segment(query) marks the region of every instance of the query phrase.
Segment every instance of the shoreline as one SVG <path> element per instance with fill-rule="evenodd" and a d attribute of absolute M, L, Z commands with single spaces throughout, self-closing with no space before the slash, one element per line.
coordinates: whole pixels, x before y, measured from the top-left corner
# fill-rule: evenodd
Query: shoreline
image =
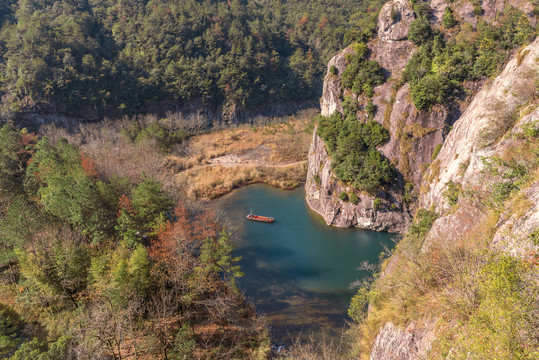
<path fill-rule="evenodd" d="M 307 160 L 288 164 L 253 165 L 249 164 L 238 166 L 206 165 L 189 169 L 176 175 L 176 181 L 180 187 L 184 189 L 186 196 L 193 200 L 212 201 L 230 193 L 237 189 L 254 184 L 265 184 L 283 190 L 293 190 L 305 184 L 307 169 Z M 185 191 L 186 183 L 193 178 L 207 178 L 212 175 L 218 179 L 214 182 Z"/>

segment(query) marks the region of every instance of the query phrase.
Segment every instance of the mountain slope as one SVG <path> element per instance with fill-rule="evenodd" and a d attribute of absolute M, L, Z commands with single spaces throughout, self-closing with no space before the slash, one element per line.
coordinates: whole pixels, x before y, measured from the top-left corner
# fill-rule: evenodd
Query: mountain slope
<path fill-rule="evenodd" d="M 539 205 L 539 40 L 535 40 L 537 19 L 535 4 L 525 2 L 487 2 L 479 3 L 434 1 L 427 3 L 393 1 L 385 4 L 379 15 L 377 37 L 366 44 L 370 52 L 362 64 L 375 59 L 383 69 L 385 78 L 371 93 L 347 80 L 360 46 L 348 47 L 330 61 L 324 85 L 321 126 L 355 120 L 367 125 L 372 119 L 388 130 L 389 140 L 376 149 L 395 166 L 395 180 L 371 193 L 338 177 L 344 151 L 335 151 L 334 147 L 345 143 L 346 134 L 338 133 L 336 145 L 321 137 L 326 131 L 315 130 L 309 158 L 309 169 L 306 187 L 308 204 L 332 225 L 400 232 L 403 236 L 393 253 L 384 263 L 376 281 L 361 287 L 351 303 L 349 314 L 355 322 L 350 332 L 354 340 L 354 357 L 376 360 L 397 359 L 534 359 L 538 357 L 539 305 Z M 347 201 L 352 193 L 358 197 L 356 202 Z"/>

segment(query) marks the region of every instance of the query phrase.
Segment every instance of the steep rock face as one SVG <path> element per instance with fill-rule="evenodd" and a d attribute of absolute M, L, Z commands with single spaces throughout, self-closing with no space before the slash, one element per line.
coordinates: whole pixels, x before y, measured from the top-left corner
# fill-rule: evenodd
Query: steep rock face
<path fill-rule="evenodd" d="M 419 327 L 413 323 L 407 326 L 404 330 L 390 323 L 386 323 L 377 337 L 371 353 L 370 360 L 409 360 L 422 359 L 426 358 L 427 353 L 430 349 L 430 345 L 434 336 L 433 328 L 435 324 L 431 321 L 426 321 Z"/>
<path fill-rule="evenodd" d="M 522 50 L 519 55 L 509 62 L 502 73 L 490 84 L 478 93 L 462 116 L 457 120 L 443 145 L 436 161 L 425 175 L 423 193 L 420 199 L 421 206 L 426 208 L 433 207 L 440 216 L 434 223 L 423 243 L 421 251 L 426 252 L 432 247 L 442 246 L 447 243 L 465 240 L 477 230 L 477 226 L 487 222 L 487 212 L 476 198 L 489 189 L 492 184 L 491 179 L 482 171 L 486 164 L 480 159 L 492 156 L 501 156 L 518 143 L 518 136 L 522 131 L 524 124 L 539 121 L 539 107 L 536 100 L 529 105 L 529 101 L 537 97 L 537 90 L 534 84 L 539 78 L 539 38 L 534 43 Z M 539 246 L 532 240 L 532 234 L 536 234 L 539 227 L 539 182 L 535 181 L 521 191 L 520 196 L 513 200 L 511 207 L 501 214 L 495 226 L 496 230 L 490 244 L 496 250 L 525 258 L 529 254 L 539 252 Z M 428 358 L 428 352 L 435 337 L 434 320 L 421 327 L 421 332 L 415 331 L 417 322 L 413 322 L 405 328 L 397 327 L 389 322 L 383 326 L 375 340 L 371 354 L 371 360 L 400 360 Z M 460 198 L 456 209 L 451 209 L 443 195 L 448 180 L 461 184 L 463 189 L 470 189 L 479 195 Z M 500 125 L 500 116 L 506 116 L 516 111 L 522 115 L 514 126 L 500 139 L 485 141 L 485 134 Z M 385 270 L 382 274 L 382 278 L 399 271 L 400 256 L 397 252 L 390 260 Z M 521 211 L 515 210 L 515 204 L 520 203 Z M 524 107 L 518 108 L 521 104 L 528 104 Z"/>
<path fill-rule="evenodd" d="M 378 26 L 378 31 L 379 37 L 373 41 L 369 42 L 368 46 L 371 53 L 371 58 L 377 61 L 386 73 L 387 77 L 399 78 L 414 49 L 414 45 L 406 39 L 409 27 L 414 18 L 410 3 L 406 0 L 395 0 L 384 5 L 379 15 Z M 342 112 L 341 100 L 344 95 L 349 95 L 342 86 L 341 76 L 347 65 L 346 58 L 346 54 L 353 53 L 353 49 L 350 47 L 345 49 L 330 60 L 327 69 L 327 73 L 324 79 L 322 96 L 320 100 L 321 112 L 322 116 L 330 116 L 334 111 Z M 388 102 L 390 97 L 391 84 L 383 84 L 387 86 L 377 90 L 377 97 L 388 98 L 382 101 Z M 330 69 L 334 66 L 337 70 L 337 75 L 331 74 Z M 393 20 L 391 16 L 393 8 L 396 14 Z M 383 109 L 377 113 L 383 112 Z"/>
<path fill-rule="evenodd" d="M 308 159 L 309 164 L 306 184 L 307 202 L 312 209 L 322 215 L 327 224 L 340 227 L 358 227 L 380 231 L 397 232 L 404 231 L 409 220 L 409 215 L 400 208 L 393 209 L 387 204 L 395 203 L 397 199 L 386 199 L 379 210 L 373 209 L 373 197 L 366 195 L 359 196 L 360 200 L 357 205 L 341 201 L 338 197 L 341 192 L 351 190 L 342 186 L 335 178 L 331 171 L 331 158 L 327 153 L 323 140 L 317 135 L 315 129 Z M 318 180 L 314 179 L 316 174 Z"/>
<path fill-rule="evenodd" d="M 381 8 L 377 25 L 378 35 L 381 40 L 388 41 L 397 41 L 406 39 L 411 22 L 415 19 L 411 5 L 407 0 L 395 0 L 387 3 Z"/>
<path fill-rule="evenodd" d="M 539 119 L 539 109 L 536 104 L 534 109 L 518 107 L 533 98 L 535 90 L 534 83 L 538 77 L 539 69 L 539 38 L 534 43 L 522 50 L 519 55 L 509 62 L 502 73 L 488 86 L 478 93 L 463 115 L 455 124 L 451 132 L 444 143 L 436 160 L 424 176 L 422 187 L 423 193 L 420 198 L 420 207 L 433 208 L 440 214 L 446 213 L 451 207 L 446 197 L 447 185 L 450 181 L 467 191 L 477 194 L 473 197 L 460 200 L 458 210 L 440 217 L 436 220 L 423 244 L 423 251 L 442 242 L 449 242 L 465 238 L 476 223 L 486 222 L 486 213 L 479 202 L 474 201 L 474 197 L 480 197 L 492 187 L 500 178 L 490 176 L 484 171 L 486 166 L 484 159 L 494 156 L 501 156 L 517 142 L 516 137 L 522 130 L 522 125 Z M 524 205 L 529 207 L 525 214 L 515 214 L 513 208 L 500 215 L 492 245 L 501 251 L 506 251 L 514 255 L 522 255 L 531 250 L 537 251 L 538 247 L 530 240 L 530 235 L 539 225 L 539 184 L 534 183 L 525 193 Z M 503 135 L 504 127 L 499 127 L 520 111 L 529 111 L 502 139 L 493 139 L 492 134 L 499 130 L 498 138 Z"/>
<path fill-rule="evenodd" d="M 371 52 L 371 58 L 377 61 L 382 68 L 387 72 L 386 75 L 389 78 L 399 78 L 415 48 L 412 42 L 407 40 L 399 41 L 387 41 L 376 39 L 369 43 L 368 46 Z"/>
<path fill-rule="evenodd" d="M 526 102 L 535 90 L 534 86 L 537 70 L 537 60 L 539 56 L 539 39 L 521 51 L 519 56 L 511 60 L 500 75 L 490 84 L 477 94 L 462 116 L 454 125 L 442 147 L 438 156 L 425 175 L 422 184 L 424 190 L 420 200 L 420 206 L 426 208 L 434 207 L 440 213 L 450 208 L 443 194 L 449 181 L 460 183 L 463 187 L 472 188 L 484 185 L 484 177 L 481 172 L 485 166 L 482 158 L 488 157 L 503 148 L 508 139 L 498 142 L 492 140 L 490 135 L 510 117 L 518 106 Z M 512 130 L 518 131 L 519 125 Z"/>
<path fill-rule="evenodd" d="M 332 58 L 328 64 L 327 71 L 323 84 L 323 93 L 320 100 L 321 112 L 322 116 L 329 116 L 336 111 L 342 112 L 341 100 L 343 88 L 342 87 L 341 76 L 347 64 L 346 59 L 346 55 L 353 52 L 351 47 L 345 49 L 337 55 Z M 337 70 L 337 75 L 332 74 L 330 70 L 334 65 Z"/>
<path fill-rule="evenodd" d="M 394 98 L 394 103 L 388 120 L 386 112 L 377 116 L 384 116 L 384 119 L 374 118 L 386 126 L 388 125 L 391 136 L 390 141 L 379 150 L 395 164 L 401 173 L 413 183 L 415 188 L 419 187 L 422 174 L 422 165 L 431 162 L 431 156 L 435 147 L 442 142 L 451 125 L 463 110 L 458 104 L 449 108 L 438 106 L 427 112 L 419 112 L 411 101 L 409 85 L 407 83 L 399 89 Z"/>

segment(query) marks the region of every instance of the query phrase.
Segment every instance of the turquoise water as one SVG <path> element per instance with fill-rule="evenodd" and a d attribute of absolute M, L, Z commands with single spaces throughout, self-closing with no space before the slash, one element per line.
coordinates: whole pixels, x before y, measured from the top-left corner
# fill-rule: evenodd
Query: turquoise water
<path fill-rule="evenodd" d="M 240 280 L 239 287 L 256 306 L 258 312 L 265 315 L 269 323 L 272 339 L 277 342 L 287 342 L 300 336 L 321 335 L 334 336 L 342 330 L 346 322 L 349 302 L 356 290 L 350 288 L 351 283 L 368 275 L 356 269 L 364 261 L 377 262 L 384 246 L 393 247 L 393 235 L 357 229 L 342 229 L 326 226 L 322 218 L 309 209 L 304 199 L 305 193 L 303 188 L 290 191 L 279 190 L 265 185 L 253 185 L 239 189 L 216 201 L 217 206 L 223 209 L 231 224 L 229 225 L 239 240 L 236 246 L 236 254 L 242 257 L 241 264 L 245 277 Z M 255 214 L 275 217 L 275 223 L 271 224 L 246 221 L 245 216 L 252 209 Z"/>

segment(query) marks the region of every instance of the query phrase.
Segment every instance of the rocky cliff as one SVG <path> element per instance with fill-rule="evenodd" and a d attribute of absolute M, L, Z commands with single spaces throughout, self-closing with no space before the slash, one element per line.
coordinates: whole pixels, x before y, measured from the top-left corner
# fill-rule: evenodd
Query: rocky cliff
<path fill-rule="evenodd" d="M 323 140 L 317 135 L 315 130 L 309 154 L 309 168 L 307 178 L 309 179 L 306 184 L 307 201 L 311 208 L 323 216 L 327 224 L 342 227 L 357 227 L 379 231 L 402 232 L 409 220 L 408 214 L 402 208 L 385 206 L 381 209 L 376 209 L 373 205 L 374 198 L 367 195 L 361 195 L 357 205 L 338 199 L 338 195 L 343 191 L 350 191 L 347 187 L 341 184 L 331 172 L 331 165 L 332 161 L 326 150 Z M 383 200 L 389 204 L 398 204 L 400 199 L 390 197 L 391 193 Z M 314 177 L 315 173 L 319 177 L 317 182 Z"/>
<path fill-rule="evenodd" d="M 504 172 L 509 170 L 506 166 L 502 166 L 501 173 L 489 171 L 491 164 L 487 159 L 507 159 L 514 152 L 521 152 L 519 156 L 526 156 L 522 147 L 522 141 L 519 137 L 525 127 L 539 120 L 539 109 L 534 101 L 537 94 L 537 82 L 539 71 L 539 39 L 532 44 L 522 49 L 506 66 L 501 74 L 476 95 L 472 102 L 453 127 L 442 147 L 438 156 L 424 176 L 419 207 L 435 209 L 437 213 L 444 214 L 452 209 L 455 204 L 448 195 L 448 183 L 457 184 L 459 209 L 437 219 L 432 228 L 423 246 L 427 247 L 440 239 L 450 241 L 464 234 L 473 228 L 474 223 L 484 221 L 485 216 L 484 205 L 481 200 L 499 184 L 504 182 Z M 521 254 L 530 250 L 536 250 L 529 241 L 522 241 L 539 225 L 536 200 L 538 184 L 534 182 L 524 194 L 532 204 L 525 214 L 515 217 L 510 209 L 503 213 L 497 226 L 498 230 L 493 242 L 497 244 L 502 243 L 502 238 L 512 238 L 513 245 L 506 244 L 505 250 Z M 521 235 L 512 236 L 516 232 Z"/>
<path fill-rule="evenodd" d="M 321 214 L 328 224 L 405 233 L 417 208 L 429 209 L 437 218 L 418 244 L 412 240 L 402 246 L 417 248 L 416 260 L 473 237 L 484 239 L 492 251 L 518 257 L 533 264 L 539 261 L 539 184 L 532 145 L 539 134 L 539 39 L 517 51 L 495 79 L 463 83 L 468 95 L 449 105 L 433 107 L 429 112 L 418 111 L 411 100 L 409 85 L 395 86 L 416 47 L 407 38 L 409 27 L 414 18 L 411 5 L 405 0 L 394 0 L 385 4 L 379 13 L 377 38 L 368 43 L 371 59 L 376 59 L 386 73 L 387 82 L 376 87 L 372 101 L 378 107 L 374 119 L 390 131 L 390 140 L 378 150 L 394 164 L 399 174 L 397 183 L 381 195 L 382 207 L 375 210 L 372 196 L 361 194 L 356 205 L 337 199 L 339 193 L 351 190 L 337 180 L 331 169 L 332 160 L 322 139 L 314 132 L 309 157 L 309 168 L 306 186 L 307 200 L 312 209 Z M 395 323 L 390 315 L 385 322 L 381 313 L 370 314 L 378 328 L 370 346 L 370 360 L 433 358 L 430 350 L 437 333 L 439 317 L 434 316 L 425 308 L 423 313 L 414 314 L 411 321 L 403 321 L 400 315 Z M 358 121 L 364 121 L 367 117 L 364 111 L 367 99 L 351 93 L 342 86 L 341 76 L 347 65 L 346 55 L 354 50 L 349 47 L 333 58 L 328 66 L 321 103 L 322 114 L 327 117 L 336 111 L 341 112 L 343 96 L 352 96 L 359 101 Z M 538 24 L 531 3 L 526 1 L 483 1 L 479 5 L 462 1 L 451 4 L 458 20 L 473 28 L 482 20 L 495 24 L 499 13 L 510 5 L 522 10 L 532 25 Z M 408 249 L 399 249 L 388 262 L 379 281 L 390 296 L 395 288 L 405 285 L 384 280 L 407 269 Z M 431 0 L 429 19 L 434 26 L 440 26 L 443 13 L 450 3 L 443 0 Z M 413 184 L 415 197 L 410 204 L 404 204 L 403 188 L 406 183 Z M 398 299 L 391 303 L 402 307 L 401 312 L 410 304 Z M 437 156 L 432 156 L 437 145 L 439 149 Z M 339 71 L 330 73 L 331 66 Z M 446 295 L 456 290 L 449 288 Z"/>
<path fill-rule="evenodd" d="M 517 161 L 525 164 L 526 146 L 522 136 L 523 131 L 531 125 L 539 131 L 539 111 L 537 87 L 539 76 L 539 40 L 521 50 L 518 56 L 509 62 L 502 73 L 477 94 L 465 112 L 456 122 L 444 143 L 436 160 L 426 172 L 419 202 L 421 207 L 435 209 L 439 215 L 420 247 L 423 254 L 432 253 L 470 237 L 477 237 L 491 219 L 493 213 L 500 213 L 491 226 L 493 234 L 486 234 L 491 249 L 533 262 L 539 250 L 539 245 L 534 236 L 539 226 L 539 182 L 533 175 L 516 196 L 504 203 L 508 207 L 494 212 L 485 207 L 485 199 L 498 185 L 504 183 L 503 174 L 489 172 L 487 159 L 507 157 L 517 153 Z M 435 337 L 436 321 L 411 321 L 404 329 L 389 322 L 382 326 L 375 339 L 371 354 L 371 360 L 432 358 L 429 350 Z M 391 276 L 405 265 L 400 255 L 396 254 L 390 261 L 382 278 Z M 448 204 L 447 185 L 450 181 L 458 185 L 459 193 L 457 203 Z M 489 130 L 498 129 L 497 138 L 490 137 Z M 506 123 L 511 119 L 513 115 L 514 123 Z"/>
<path fill-rule="evenodd" d="M 341 201 L 337 198 L 340 193 L 351 189 L 337 181 L 331 170 L 331 160 L 321 139 L 314 133 L 309 156 L 309 168 L 306 184 L 307 200 L 312 209 L 321 214 L 329 225 L 345 227 L 358 227 L 381 231 L 405 232 L 418 203 L 413 201 L 404 205 L 403 198 L 406 185 L 413 197 L 419 195 L 421 186 L 426 186 L 422 179 L 435 148 L 444 141 L 454 123 L 466 110 L 473 96 L 484 84 L 480 81 L 468 81 L 463 84 L 468 96 L 445 106 L 437 105 L 429 111 L 418 111 L 412 102 L 409 85 L 398 86 L 404 68 L 417 47 L 407 38 L 410 25 L 415 18 L 411 3 L 406 0 L 393 0 L 383 6 L 378 16 L 377 37 L 369 42 L 370 58 L 378 62 L 386 75 L 386 81 L 374 89 L 373 103 L 376 107 L 375 120 L 390 131 L 390 141 L 378 149 L 398 170 L 397 182 L 386 191 L 376 195 L 381 201 L 381 205 L 375 210 L 372 205 L 375 197 L 364 194 L 359 195 L 360 200 L 357 205 Z M 342 101 L 348 95 L 359 101 L 358 121 L 364 121 L 367 117 L 365 110 L 368 100 L 364 95 L 358 96 L 342 86 L 342 75 L 347 65 L 347 55 L 353 52 L 352 48 L 347 48 L 332 58 L 328 65 L 328 72 L 324 79 L 323 94 L 320 100 L 322 116 L 328 116 L 335 112 L 343 112 Z M 464 1 L 453 4 L 456 16 L 462 22 L 476 27 L 479 19 L 495 23 L 497 14 L 507 5 L 518 7 L 528 16 L 530 23 L 535 24 L 536 20 L 530 3 L 517 1 L 513 3 L 495 1 L 482 3 L 482 16 L 475 15 L 473 4 Z M 442 14 L 449 3 L 442 0 L 431 0 L 429 16 L 433 26 L 440 26 Z"/>
<path fill-rule="evenodd" d="M 438 107 L 429 112 L 418 112 L 410 99 L 409 86 L 405 85 L 396 90 L 394 85 L 400 77 L 416 46 L 406 38 L 411 22 L 415 19 L 410 4 L 407 0 L 398 0 L 384 4 L 378 19 L 378 37 L 369 43 L 370 57 L 378 62 L 386 74 L 388 81 L 376 87 L 372 100 L 377 109 L 374 119 L 391 132 L 390 141 L 379 149 L 399 170 L 398 183 L 387 191 L 377 195 L 382 200 L 380 208 L 373 209 L 374 197 L 364 194 L 359 196 L 360 200 L 357 205 L 340 201 L 337 197 L 345 189 L 331 173 L 331 159 L 328 155 L 322 140 L 314 133 L 309 156 L 309 168 L 306 185 L 307 200 L 311 208 L 323 216 L 327 224 L 344 227 L 357 227 L 381 231 L 404 232 L 410 221 L 410 209 L 402 202 L 404 184 L 409 181 L 415 188 L 419 188 L 423 165 L 428 162 L 435 147 L 443 141 L 449 127 L 463 109 L 463 105 L 456 105 L 450 108 Z M 359 98 L 343 87 L 341 77 L 347 65 L 346 55 L 354 51 L 349 47 L 331 59 L 325 79 L 321 101 L 321 114 L 328 117 L 335 111 L 342 112 L 342 99 L 346 96 L 352 96 L 359 100 L 364 111 L 367 100 L 364 96 Z M 330 72 L 332 67 L 337 68 L 337 75 Z M 359 121 L 364 120 L 367 116 L 359 114 Z"/>

